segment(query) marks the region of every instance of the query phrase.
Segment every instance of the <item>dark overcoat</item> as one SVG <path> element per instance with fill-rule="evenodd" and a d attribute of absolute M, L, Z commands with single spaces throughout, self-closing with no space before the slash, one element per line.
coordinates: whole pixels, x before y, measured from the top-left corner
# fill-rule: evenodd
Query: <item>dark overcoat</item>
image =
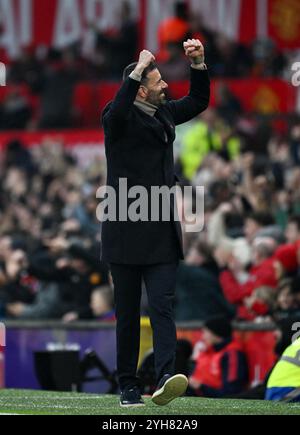
<path fill-rule="evenodd" d="M 114 100 L 106 106 L 101 117 L 105 134 L 105 147 L 107 162 L 107 185 L 114 187 L 118 194 L 119 179 L 123 178 L 127 179 L 128 188 L 135 186 L 144 186 L 150 194 L 151 186 L 174 186 L 177 180 L 174 169 L 173 143 L 175 139 L 175 126 L 191 120 L 202 112 L 208 107 L 210 95 L 210 82 L 207 70 L 198 70 L 191 67 L 191 83 L 189 95 L 179 100 L 169 101 L 160 107 L 153 118 L 134 105 L 140 83 L 130 77 L 124 81 Z M 173 219 L 169 222 L 161 221 L 120 221 L 105 221 L 102 225 L 102 260 L 108 263 L 146 265 L 172 262 L 183 258 L 181 225 Z M 170 203 L 172 217 L 173 208 Z"/>

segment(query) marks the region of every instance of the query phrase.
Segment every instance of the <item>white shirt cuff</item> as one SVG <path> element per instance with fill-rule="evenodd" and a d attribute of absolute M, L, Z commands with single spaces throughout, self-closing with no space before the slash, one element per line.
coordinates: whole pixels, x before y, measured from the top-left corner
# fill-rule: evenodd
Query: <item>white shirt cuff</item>
<path fill-rule="evenodd" d="M 201 63 L 203 64 L 193 64 L 190 66 L 194 69 L 201 70 L 207 70 L 207 67 L 205 63 Z"/>
<path fill-rule="evenodd" d="M 139 74 L 134 71 L 128 76 L 132 79 L 136 81 L 141 82 L 142 78 L 142 75 Z"/>

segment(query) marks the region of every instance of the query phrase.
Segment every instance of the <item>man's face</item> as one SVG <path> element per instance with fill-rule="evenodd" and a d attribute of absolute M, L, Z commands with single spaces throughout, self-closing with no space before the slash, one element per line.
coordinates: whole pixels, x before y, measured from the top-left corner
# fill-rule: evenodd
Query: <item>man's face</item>
<path fill-rule="evenodd" d="M 9 236 L 5 236 L 1 238 L 0 239 L 0 259 L 6 260 L 11 254 L 12 252 L 12 241 L 10 237 Z"/>
<path fill-rule="evenodd" d="M 213 346 L 221 342 L 222 340 L 218 337 L 211 331 L 207 328 L 203 328 L 203 335 L 202 337 L 204 342 L 209 346 Z"/>
<path fill-rule="evenodd" d="M 288 286 L 284 288 L 280 291 L 277 301 L 281 309 L 286 310 L 287 310 L 293 307 L 293 305 L 294 299 L 289 287 Z"/>
<path fill-rule="evenodd" d="M 158 69 L 156 69 L 147 74 L 147 82 L 145 86 L 144 86 L 147 90 L 147 94 L 146 101 L 154 105 L 159 106 L 160 104 L 164 104 L 166 102 L 166 98 L 165 91 L 168 87 L 168 83 L 164 82 Z"/>
<path fill-rule="evenodd" d="M 91 302 L 90 306 L 95 316 L 100 316 L 104 314 L 109 311 L 109 308 L 106 303 L 102 293 L 101 291 L 96 290 L 92 293 L 91 298 Z"/>

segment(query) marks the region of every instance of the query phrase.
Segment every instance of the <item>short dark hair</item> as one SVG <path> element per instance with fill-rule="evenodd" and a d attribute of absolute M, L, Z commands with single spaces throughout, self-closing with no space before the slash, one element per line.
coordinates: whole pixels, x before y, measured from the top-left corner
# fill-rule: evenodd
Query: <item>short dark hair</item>
<path fill-rule="evenodd" d="M 143 71 L 142 76 L 141 84 L 146 84 L 148 79 L 147 77 L 150 72 L 158 68 L 157 64 L 155 62 L 151 62 L 149 66 Z M 126 67 L 124 70 L 123 75 L 124 82 L 135 69 L 138 64 L 139 63 L 135 62 Z"/>
<path fill-rule="evenodd" d="M 176 17 L 181 19 L 187 21 L 189 17 L 189 12 L 188 5 L 183 1 L 177 1 L 174 7 Z"/>
<path fill-rule="evenodd" d="M 295 277 L 292 281 L 291 286 L 291 291 L 293 295 L 298 294 L 300 293 L 300 277 L 299 276 Z"/>
<path fill-rule="evenodd" d="M 212 316 L 214 317 L 210 317 L 205 320 L 204 327 L 210 330 L 215 335 L 219 337 L 224 339 L 228 339 L 232 337 L 232 336 L 233 331 L 231 321 L 228 317 L 224 316 Z"/>
<path fill-rule="evenodd" d="M 274 225 L 275 222 L 273 217 L 270 213 L 264 212 L 252 212 L 247 215 L 246 218 L 254 221 L 258 224 L 264 227 L 267 226 Z"/>

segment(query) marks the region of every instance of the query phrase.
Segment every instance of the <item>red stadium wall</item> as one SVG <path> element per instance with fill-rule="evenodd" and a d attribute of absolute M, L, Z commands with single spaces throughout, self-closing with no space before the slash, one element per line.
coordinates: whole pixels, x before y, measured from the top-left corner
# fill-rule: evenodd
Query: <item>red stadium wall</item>
<path fill-rule="evenodd" d="M 221 85 L 227 85 L 231 91 L 239 100 L 243 108 L 247 112 L 255 112 L 263 114 L 279 114 L 284 115 L 290 113 L 297 112 L 300 101 L 300 87 L 295 87 L 283 80 L 277 79 L 241 79 L 237 80 L 213 80 L 212 83 L 211 107 L 216 107 L 218 99 L 218 91 Z M 113 99 L 120 85 L 119 83 L 111 82 L 100 82 L 96 84 L 84 82 L 78 84 L 75 88 L 73 96 L 73 105 L 74 111 L 77 115 L 74 121 L 75 128 L 94 129 L 99 129 L 100 125 L 100 116 L 103 109 L 107 103 Z M 33 111 L 34 119 L 38 120 L 40 112 L 40 100 L 38 96 L 32 95 L 27 87 L 22 85 L 18 87 L 19 92 L 25 97 Z M 173 82 L 169 83 L 169 93 L 171 98 L 176 99 L 180 98 L 188 93 L 189 83 L 185 81 L 183 82 Z M 0 87 L 0 104 L 3 102 L 7 95 L 17 87 L 12 85 L 4 87 Z M 3 143 L 4 138 L 3 134 L 0 143 Z"/>
<path fill-rule="evenodd" d="M 0 151 L 10 141 L 16 139 L 20 140 L 29 148 L 38 146 L 45 141 L 51 141 L 54 143 L 62 143 L 66 148 L 95 147 L 99 147 L 103 148 L 104 140 L 104 136 L 103 132 L 100 128 L 97 130 L 70 130 L 58 131 L 26 132 L 22 131 L 6 132 L 0 133 Z M 103 156 L 104 154 L 104 150 L 102 150 Z"/>
<path fill-rule="evenodd" d="M 117 24 L 120 2 L 109 0 L 54 0 L 48 1 L 34 0 L 30 1 L 18 0 L 10 1 L 0 0 L 0 14 L 3 18 L 2 22 L 3 32 L 0 48 L 0 60 L 4 61 L 17 56 L 21 46 L 46 45 L 61 48 L 81 39 L 87 43 L 89 36 L 89 25 L 93 23 L 103 31 L 111 31 Z M 300 10 L 298 0 L 186 0 L 193 12 L 201 14 L 207 26 L 228 36 L 237 41 L 248 43 L 259 37 L 272 37 L 277 44 L 279 48 L 299 48 L 300 32 Z M 140 24 L 141 36 L 141 43 L 154 51 L 158 48 L 158 42 L 155 36 L 160 22 L 172 15 L 175 0 L 131 0 L 136 17 Z"/>
<path fill-rule="evenodd" d="M 64 146 L 77 159 L 78 163 L 81 167 L 85 167 L 91 163 L 95 158 L 99 159 L 103 159 L 105 155 L 104 144 L 104 136 L 103 132 L 100 128 L 97 130 L 73 130 L 57 132 L 50 131 L 36 132 L 10 132 L 0 133 L 0 161 L 1 159 L 1 155 L 7 144 L 13 140 L 19 140 L 28 148 L 41 146 L 42 144 L 48 147 L 53 146 Z"/>

